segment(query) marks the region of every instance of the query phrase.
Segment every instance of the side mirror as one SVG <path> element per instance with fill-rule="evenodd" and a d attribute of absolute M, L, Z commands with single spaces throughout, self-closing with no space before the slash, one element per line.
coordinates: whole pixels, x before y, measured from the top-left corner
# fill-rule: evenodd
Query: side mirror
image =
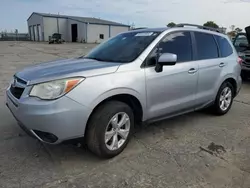
<path fill-rule="evenodd" d="M 239 47 L 246 48 L 248 47 L 248 45 L 244 43 L 240 43 L 239 46 Z"/>
<path fill-rule="evenodd" d="M 176 54 L 168 53 L 164 53 L 159 56 L 161 57 L 159 57 L 155 68 L 156 72 L 162 72 L 163 66 L 172 66 L 176 64 L 177 60 L 177 56 Z"/>

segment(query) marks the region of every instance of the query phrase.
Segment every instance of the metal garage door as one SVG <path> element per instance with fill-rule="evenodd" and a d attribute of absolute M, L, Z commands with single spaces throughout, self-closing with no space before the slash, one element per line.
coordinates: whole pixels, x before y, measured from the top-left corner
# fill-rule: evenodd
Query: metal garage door
<path fill-rule="evenodd" d="M 43 40 L 42 37 L 41 25 L 37 25 L 38 31 L 38 41 L 42 41 Z"/>
<path fill-rule="evenodd" d="M 34 26 L 34 41 L 37 41 L 38 39 L 38 31 L 37 26 Z"/>
<path fill-rule="evenodd" d="M 33 40 L 33 27 L 31 25 L 29 28 L 30 40 Z"/>

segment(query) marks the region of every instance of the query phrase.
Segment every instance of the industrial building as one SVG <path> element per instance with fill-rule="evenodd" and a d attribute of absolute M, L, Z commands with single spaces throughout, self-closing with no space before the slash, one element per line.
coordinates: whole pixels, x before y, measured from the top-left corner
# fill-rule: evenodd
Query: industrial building
<path fill-rule="evenodd" d="M 129 30 L 130 26 L 118 23 L 112 21 L 104 20 L 96 18 L 85 17 L 81 17 L 62 15 L 39 13 L 33 12 L 27 21 L 29 34 L 32 41 L 48 41 L 50 36 L 51 36 L 55 33 L 59 33 L 62 34 L 62 39 L 68 42 L 77 42 L 96 43 L 100 43 L 105 40 L 118 34 Z"/>

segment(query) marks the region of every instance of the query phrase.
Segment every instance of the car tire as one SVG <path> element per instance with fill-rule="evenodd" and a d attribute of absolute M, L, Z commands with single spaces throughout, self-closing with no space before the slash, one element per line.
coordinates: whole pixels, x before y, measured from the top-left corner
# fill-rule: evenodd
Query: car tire
<path fill-rule="evenodd" d="M 103 158 L 111 158 L 121 153 L 127 145 L 134 130 L 134 115 L 132 109 L 126 104 L 122 102 L 116 101 L 110 101 L 103 104 L 96 109 L 91 116 L 87 128 L 86 141 L 88 149 L 95 154 Z M 122 117 L 124 121 L 122 126 Z"/>
<path fill-rule="evenodd" d="M 217 115 L 223 115 L 227 113 L 230 109 L 232 105 L 234 96 L 234 88 L 230 82 L 224 82 L 221 86 L 217 94 L 216 99 L 213 106 L 212 107 L 213 113 Z"/>

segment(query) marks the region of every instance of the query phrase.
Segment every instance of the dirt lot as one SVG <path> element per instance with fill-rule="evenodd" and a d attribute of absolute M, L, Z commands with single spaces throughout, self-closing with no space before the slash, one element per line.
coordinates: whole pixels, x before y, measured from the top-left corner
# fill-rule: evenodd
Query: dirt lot
<path fill-rule="evenodd" d="M 222 188 L 220 187 L 250 188 L 250 83 L 245 83 L 231 110 L 228 114 L 222 117 L 216 117 L 205 113 L 197 112 L 157 123 L 139 130 L 135 135 L 128 146 L 122 154 L 110 160 L 100 160 L 85 149 L 70 145 L 48 146 L 30 138 L 21 130 L 4 104 L 4 90 L 12 76 L 17 70 L 35 63 L 66 57 L 73 57 L 84 54 L 93 47 L 93 45 L 77 44 L 50 45 L 43 43 L 30 43 L 0 42 L 0 137 L 0 187 L 9 188 L 21 187 L 25 188 L 34 187 L 102 187 L 121 187 L 134 188 L 161 187 L 166 188 L 207 187 Z"/>

